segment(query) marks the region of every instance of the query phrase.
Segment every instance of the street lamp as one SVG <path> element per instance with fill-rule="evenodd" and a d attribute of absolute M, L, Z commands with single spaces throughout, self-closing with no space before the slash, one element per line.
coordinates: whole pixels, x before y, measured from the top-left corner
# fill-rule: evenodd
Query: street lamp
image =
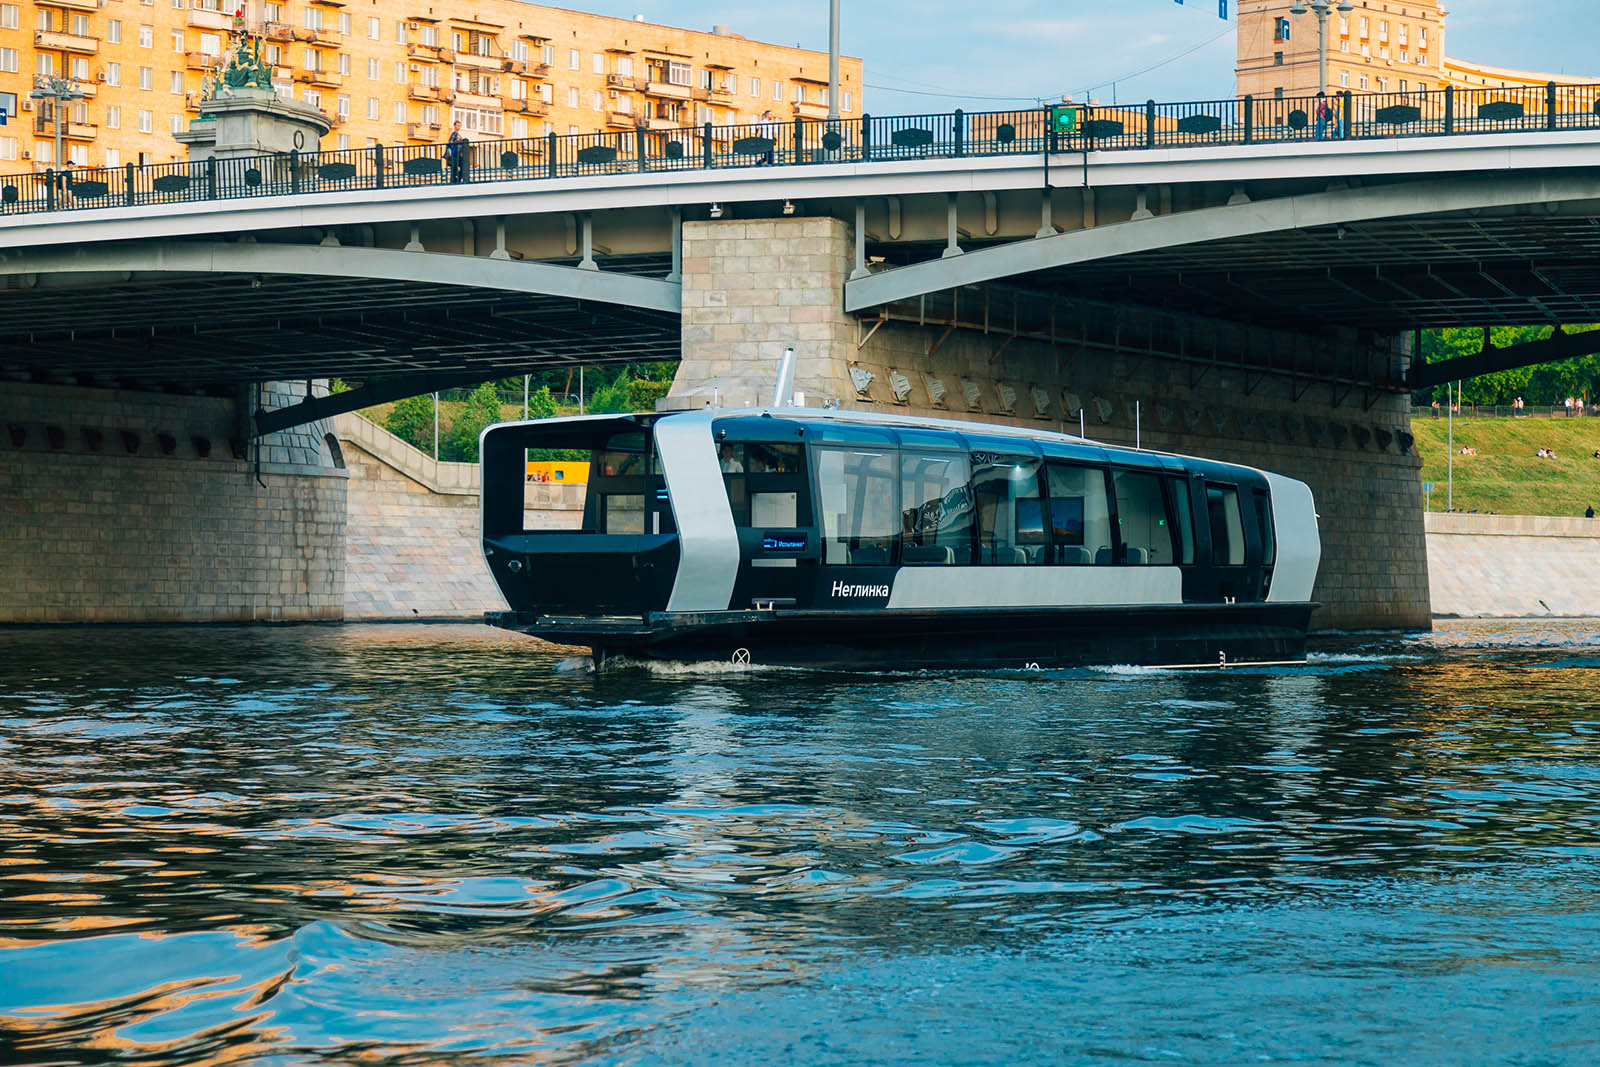
<path fill-rule="evenodd" d="M 39 74 L 34 81 L 35 88 L 30 94 L 31 99 L 51 99 L 55 101 L 54 114 L 54 165 L 58 170 L 62 165 L 62 114 L 64 106 L 70 102 L 86 98 L 77 80 Z"/>
<path fill-rule="evenodd" d="M 829 109 L 828 113 L 829 129 L 835 129 L 839 117 L 839 68 L 840 58 L 839 35 L 839 0 L 830 0 L 829 47 Z"/>
<path fill-rule="evenodd" d="M 1335 6 L 1331 0 L 1309 0 L 1310 10 L 1317 16 L 1319 31 L 1319 92 L 1326 97 L 1328 89 L 1328 45 L 1326 27 L 1327 20 L 1333 9 L 1343 14 L 1354 10 L 1354 5 L 1348 0 L 1342 0 Z M 1296 0 L 1290 9 L 1290 13 L 1297 16 L 1307 14 L 1307 0 Z"/>

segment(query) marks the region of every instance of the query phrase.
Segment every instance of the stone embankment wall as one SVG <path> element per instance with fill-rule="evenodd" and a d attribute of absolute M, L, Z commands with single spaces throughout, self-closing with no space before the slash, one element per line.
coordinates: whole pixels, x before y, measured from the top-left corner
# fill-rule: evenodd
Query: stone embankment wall
<path fill-rule="evenodd" d="M 414 619 L 473 619 L 506 606 L 483 561 L 479 538 L 480 468 L 475 464 L 438 461 L 356 414 L 340 415 L 335 422 L 349 468 L 349 520 L 346 539 L 344 616 L 348 621 Z M 583 486 L 548 484 L 528 485 L 528 527 L 536 529 L 576 528 L 581 525 Z"/>
<path fill-rule="evenodd" d="M 1482 617 L 1564 616 L 1600 616 L 1600 594 L 1593 579 L 1600 574 L 1600 519 L 1431 513 L 1426 515 L 1429 575 L 1434 609 L 1439 616 Z"/>
<path fill-rule="evenodd" d="M 1312 487 L 1320 515 L 1323 554 L 1314 596 L 1323 606 L 1312 619 L 1318 629 L 1427 627 L 1430 616 L 1418 457 L 1411 446 L 1408 399 L 1273 374 L 1256 374 L 1078 345 L 1068 340 L 1052 345 L 936 325 L 864 324 L 841 312 L 839 294 L 854 257 L 851 228 L 835 218 L 693 221 L 683 228 L 683 360 L 668 403 L 692 407 L 718 396 L 724 404 L 767 403 L 783 347 L 796 348 L 798 387 L 812 406 L 831 401 L 845 409 L 1022 424 L 1077 434 L 1082 408 L 1089 438 L 1242 463 L 1301 479 Z M 1242 327 L 1216 339 L 1225 357 L 1234 345 L 1256 352 L 1291 352 L 1313 342 L 1283 333 Z M 1388 349 L 1350 336 L 1341 340 L 1344 367 L 1380 364 L 1391 377 L 1399 372 Z M 1119 319 L 1130 349 L 1163 324 L 1130 307 Z"/>
<path fill-rule="evenodd" d="M 0 390 L 0 623 L 161 622 L 339 620 L 344 610 L 345 469 L 339 464 L 324 423 L 315 423 L 253 442 L 244 439 L 233 399 L 8 382 Z M 304 383 L 278 383 L 247 399 L 270 408 L 304 399 Z"/>

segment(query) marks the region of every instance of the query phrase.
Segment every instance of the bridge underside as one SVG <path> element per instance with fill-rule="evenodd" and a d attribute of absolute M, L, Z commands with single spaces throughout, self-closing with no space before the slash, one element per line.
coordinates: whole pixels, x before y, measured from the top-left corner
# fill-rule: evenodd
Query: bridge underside
<path fill-rule="evenodd" d="M 304 254 L 304 270 L 292 271 L 170 270 L 19 272 L 14 268 L 0 279 L 0 376 L 46 382 L 224 392 L 241 383 L 333 377 L 367 380 L 447 375 L 482 380 L 539 366 L 648 361 L 677 358 L 679 329 L 676 311 L 547 291 L 410 279 L 315 273 L 319 250 L 279 246 L 280 251 Z M 605 277 L 564 264 L 494 264 L 496 268 L 553 270 L 601 288 L 614 280 L 625 284 L 666 273 L 665 257 L 636 257 Z M 653 279 L 647 283 L 675 295 L 675 286 Z M 463 259 L 419 254 L 413 260 Z"/>

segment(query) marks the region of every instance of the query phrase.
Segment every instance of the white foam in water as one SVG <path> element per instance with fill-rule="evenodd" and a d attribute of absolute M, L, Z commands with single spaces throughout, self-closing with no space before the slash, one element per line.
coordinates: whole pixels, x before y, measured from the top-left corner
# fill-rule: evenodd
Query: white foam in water
<path fill-rule="evenodd" d="M 594 668 L 593 658 L 589 656 L 576 656 L 561 660 L 554 666 L 554 671 L 558 673 L 579 672 L 593 672 Z"/>
<path fill-rule="evenodd" d="M 1308 652 L 1306 659 L 1308 665 L 1368 664 L 1417 661 L 1423 659 L 1419 654 L 1335 653 Z"/>

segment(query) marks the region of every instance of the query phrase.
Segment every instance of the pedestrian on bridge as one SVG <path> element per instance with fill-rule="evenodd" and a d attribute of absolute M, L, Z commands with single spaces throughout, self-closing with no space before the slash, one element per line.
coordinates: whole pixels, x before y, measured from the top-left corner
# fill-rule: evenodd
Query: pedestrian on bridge
<path fill-rule="evenodd" d="M 453 183 L 459 183 L 466 179 L 470 148 L 470 143 L 461 130 L 461 123 L 457 120 L 453 125 L 444 153 L 449 173 L 449 180 Z"/>
<path fill-rule="evenodd" d="M 1314 109 L 1315 119 L 1315 139 L 1319 141 L 1325 139 L 1328 126 L 1333 117 L 1333 112 L 1325 94 L 1318 92 Z"/>

